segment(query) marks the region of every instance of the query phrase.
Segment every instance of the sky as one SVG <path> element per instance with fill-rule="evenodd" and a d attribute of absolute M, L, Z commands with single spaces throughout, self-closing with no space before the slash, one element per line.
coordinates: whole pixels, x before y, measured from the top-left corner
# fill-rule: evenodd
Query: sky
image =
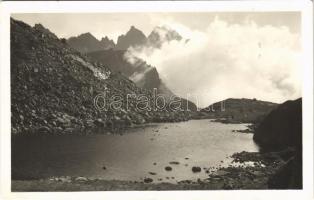
<path fill-rule="evenodd" d="M 188 43 L 177 41 L 166 43 L 159 49 L 129 49 L 128 55 L 140 57 L 156 68 L 161 78 L 173 92 L 183 97 L 189 96 L 193 102 L 197 100 L 200 107 L 231 97 L 236 98 L 255 98 L 280 103 L 289 99 L 294 99 L 301 96 L 301 68 L 299 59 L 301 51 L 300 42 L 300 35 L 301 15 L 297 12 L 252 12 L 206 13 L 196 12 L 194 13 L 114 13 L 80 14 L 14 14 L 12 17 L 30 24 L 41 23 L 59 37 L 67 38 L 88 32 L 92 33 L 98 39 L 107 36 L 115 41 L 119 35 L 126 33 L 132 25 L 141 30 L 147 37 L 154 27 L 165 25 L 174 29 L 184 38 L 189 39 Z"/>

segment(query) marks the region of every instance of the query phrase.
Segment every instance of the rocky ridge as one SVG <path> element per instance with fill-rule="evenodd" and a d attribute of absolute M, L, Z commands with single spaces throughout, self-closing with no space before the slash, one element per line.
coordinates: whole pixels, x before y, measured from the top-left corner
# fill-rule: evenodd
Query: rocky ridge
<path fill-rule="evenodd" d="M 106 37 L 101 39 L 100 41 L 96 38 L 90 33 L 84 33 L 76 37 L 70 37 L 67 41 L 68 44 L 73 48 L 82 53 L 86 53 L 90 52 L 97 51 L 114 48 L 115 47 L 115 43 L 106 36 Z"/>

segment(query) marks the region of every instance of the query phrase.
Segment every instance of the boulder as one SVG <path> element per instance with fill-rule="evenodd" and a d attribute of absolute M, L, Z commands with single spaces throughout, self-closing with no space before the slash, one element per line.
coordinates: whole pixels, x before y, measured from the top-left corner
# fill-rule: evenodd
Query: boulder
<path fill-rule="evenodd" d="M 201 172 L 201 167 L 193 166 L 192 169 L 193 172 L 196 173 Z"/>
<path fill-rule="evenodd" d="M 145 178 L 144 181 L 144 183 L 149 183 L 153 182 L 153 179 L 151 178 Z"/>
<path fill-rule="evenodd" d="M 167 171 L 172 171 L 172 167 L 168 166 L 166 166 L 165 169 Z"/>

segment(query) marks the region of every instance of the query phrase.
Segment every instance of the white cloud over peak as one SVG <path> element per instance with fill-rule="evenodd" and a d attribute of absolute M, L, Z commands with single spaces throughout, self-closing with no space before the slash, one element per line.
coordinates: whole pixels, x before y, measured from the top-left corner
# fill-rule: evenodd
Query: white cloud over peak
<path fill-rule="evenodd" d="M 147 47 L 140 49 L 129 49 L 129 53 L 144 60 L 157 68 L 161 78 L 172 91 L 180 96 L 184 97 L 188 94 L 198 96 L 199 106 L 206 106 L 216 101 L 231 97 L 240 98 L 254 98 L 276 102 L 282 102 L 289 99 L 297 98 L 301 96 L 301 74 L 302 66 L 299 65 L 300 43 L 299 34 L 291 33 L 288 28 L 283 26 L 279 27 L 268 25 L 264 26 L 260 26 L 251 21 L 240 24 L 230 24 L 217 18 L 209 23 L 205 31 L 198 31 L 192 30 L 185 26 L 171 21 L 164 21 L 163 23 L 179 32 L 185 39 L 180 41 L 174 41 L 164 43 L 160 49 L 154 49 Z"/>

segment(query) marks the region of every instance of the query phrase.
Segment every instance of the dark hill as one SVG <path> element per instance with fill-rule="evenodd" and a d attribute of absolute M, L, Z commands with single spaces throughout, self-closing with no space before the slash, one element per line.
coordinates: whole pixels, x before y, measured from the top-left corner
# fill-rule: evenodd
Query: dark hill
<path fill-rule="evenodd" d="M 278 104 L 274 103 L 253 99 L 248 99 L 244 98 L 240 99 L 230 98 L 223 101 L 217 102 L 201 110 L 201 112 L 208 114 L 211 118 L 224 118 L 221 122 L 232 123 L 255 123 L 261 121 L 270 111 L 274 109 Z"/>

